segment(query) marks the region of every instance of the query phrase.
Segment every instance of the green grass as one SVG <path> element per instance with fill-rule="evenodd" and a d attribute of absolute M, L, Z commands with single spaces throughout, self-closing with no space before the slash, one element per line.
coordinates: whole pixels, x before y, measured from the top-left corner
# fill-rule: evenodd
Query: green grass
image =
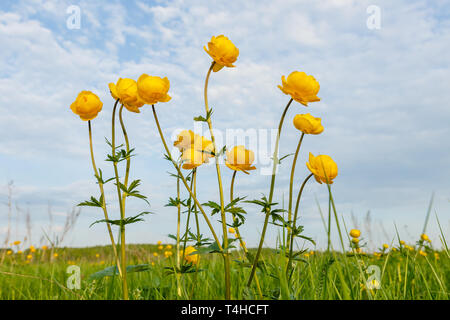
<path fill-rule="evenodd" d="M 259 268 L 257 274 L 265 299 L 382 299 L 405 299 L 412 300 L 435 299 L 449 299 L 448 285 L 450 281 L 450 261 L 447 251 L 429 251 L 426 257 L 410 250 L 390 251 L 379 257 L 371 255 L 346 255 L 336 252 L 316 252 L 308 257 L 303 254 L 299 256 L 304 261 L 296 261 L 291 279 L 285 274 L 286 258 L 275 250 L 263 249 L 263 270 Z M 68 248 L 54 249 L 59 255 L 50 262 L 51 250 L 34 252 L 32 262 L 26 263 L 27 253 L 7 255 L 0 267 L 0 299 L 121 299 L 121 287 L 118 277 L 107 277 L 97 280 L 89 280 L 90 275 L 112 265 L 111 247 Z M 180 274 L 181 297 L 177 293 L 177 276 L 166 272 L 175 264 L 175 257 L 165 258 L 155 245 L 127 245 L 129 264 L 148 264 L 152 267 L 147 271 L 129 274 L 130 299 L 223 299 L 224 286 L 223 275 L 223 258 L 216 254 L 202 255 L 199 264 L 200 272 Z M 255 286 L 248 290 L 245 285 L 251 270 L 247 265 L 236 261 L 242 258 L 240 251 L 235 251 L 232 256 L 231 291 L 233 299 L 260 299 Z M 66 286 L 67 279 L 70 275 L 65 271 L 71 263 L 81 268 L 81 290 L 69 290 Z M 365 285 L 370 274 L 365 272 L 370 265 L 379 266 L 382 287 L 378 290 L 368 290 Z M 160 252 L 159 257 L 152 256 L 154 252 Z M 342 281 L 348 289 L 346 296 Z"/>

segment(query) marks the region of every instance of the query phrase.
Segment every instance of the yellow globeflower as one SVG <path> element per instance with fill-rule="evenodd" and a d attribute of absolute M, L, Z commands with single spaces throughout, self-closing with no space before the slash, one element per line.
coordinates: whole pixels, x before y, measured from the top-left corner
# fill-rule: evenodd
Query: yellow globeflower
<path fill-rule="evenodd" d="M 30 254 L 25 257 L 29 260 L 31 260 L 33 256 Z"/>
<path fill-rule="evenodd" d="M 71 110 L 76 114 L 80 116 L 83 121 L 86 121 L 94 119 L 102 109 L 103 104 L 100 100 L 98 96 L 90 91 L 81 91 L 74 102 L 70 105 Z"/>
<path fill-rule="evenodd" d="M 359 238 L 361 234 L 360 230 L 356 229 L 352 229 L 352 231 L 351 229 L 349 235 L 354 238 Z"/>
<path fill-rule="evenodd" d="M 167 250 L 171 250 L 172 249 L 172 245 L 167 245 L 166 248 Z"/>
<path fill-rule="evenodd" d="M 250 174 L 246 171 L 255 170 L 256 166 L 251 166 L 255 158 L 253 151 L 247 149 L 243 146 L 236 146 L 230 150 L 226 152 L 226 163 L 225 161 L 226 166 L 233 170 L 237 171 L 241 171 L 247 174 Z"/>
<path fill-rule="evenodd" d="M 424 241 L 429 241 L 429 238 L 425 233 L 421 235 L 421 239 Z"/>
<path fill-rule="evenodd" d="M 158 241 L 157 244 L 157 245 L 161 245 L 162 243 L 162 241 Z"/>
<path fill-rule="evenodd" d="M 321 182 L 332 184 L 334 179 L 338 173 L 338 169 L 337 165 L 330 156 L 326 155 L 320 155 L 316 157 L 309 153 L 309 162 L 306 164 L 309 170 L 313 173 L 315 178 L 318 183 L 323 183 Z"/>
<path fill-rule="evenodd" d="M 137 84 L 135 80 L 127 78 L 120 78 L 116 84 L 112 83 L 109 83 L 109 87 L 111 94 L 114 99 L 119 99 L 122 104 L 131 112 L 139 113 L 140 112 L 139 108 L 143 106 L 144 102 L 140 99 L 137 93 Z"/>
<path fill-rule="evenodd" d="M 231 227 L 228 229 L 228 231 L 229 233 L 234 234 L 235 233 L 235 229 Z"/>
<path fill-rule="evenodd" d="M 98 254 L 97 252 L 95 255 L 96 258 L 99 258 L 100 256 L 99 252 Z"/>
<path fill-rule="evenodd" d="M 401 240 L 400 241 L 400 245 L 405 245 L 405 241 Z"/>
<path fill-rule="evenodd" d="M 185 260 L 191 263 L 196 264 L 198 263 L 200 258 L 199 254 L 193 254 L 191 253 L 196 252 L 196 249 L 194 247 L 190 246 L 186 247 L 184 255 L 185 255 Z"/>
<path fill-rule="evenodd" d="M 24 252 L 20 250 L 16 252 L 18 253 L 16 254 L 22 254 Z"/>
<path fill-rule="evenodd" d="M 427 255 L 427 253 L 421 250 L 420 249 L 419 254 L 426 257 Z"/>
<path fill-rule="evenodd" d="M 359 239 L 357 238 L 352 238 L 352 242 L 355 244 L 358 244 L 359 243 Z"/>
<path fill-rule="evenodd" d="M 174 254 L 170 251 L 165 251 L 164 254 L 166 258 L 167 258 L 173 255 Z"/>
<path fill-rule="evenodd" d="M 14 240 L 13 245 L 20 245 L 21 243 L 21 241 L 15 241 Z"/>
<path fill-rule="evenodd" d="M 36 250 L 34 246 L 32 244 L 29 249 L 31 250 L 29 251 L 33 253 L 37 251 Z"/>
<path fill-rule="evenodd" d="M 178 148 L 180 152 L 182 152 L 187 149 L 191 148 L 191 147 L 194 143 L 196 136 L 192 130 L 183 130 L 178 134 L 177 139 L 173 144 L 174 146 Z"/>
<path fill-rule="evenodd" d="M 44 251 L 48 249 L 48 246 L 44 245 L 42 246 L 42 250 L 44 250 Z"/>
<path fill-rule="evenodd" d="M 383 244 L 383 249 L 388 249 L 389 247 L 389 245 L 387 244 Z"/>
<path fill-rule="evenodd" d="M 315 135 L 319 134 L 323 132 L 324 128 L 321 123 L 321 118 L 318 118 L 314 117 L 308 113 L 306 114 L 298 114 L 294 117 L 293 122 L 294 125 L 297 129 L 306 134 L 315 134 Z"/>
<path fill-rule="evenodd" d="M 57 258 L 59 256 L 58 253 L 54 253 L 53 256 L 55 258 Z"/>
<path fill-rule="evenodd" d="M 317 96 L 320 86 L 313 76 L 307 74 L 303 72 L 294 71 L 286 79 L 285 76 L 282 76 L 282 86 L 278 85 L 282 92 L 286 94 L 291 96 L 294 100 L 306 106 L 310 102 L 315 102 L 321 100 Z"/>
<path fill-rule="evenodd" d="M 12 250 L 8 250 L 7 253 L 7 255 L 10 255 L 14 252 Z"/>
<path fill-rule="evenodd" d="M 170 83 L 167 77 L 163 78 L 156 76 L 150 76 L 146 74 L 142 74 L 138 79 L 137 84 L 138 96 L 140 100 L 147 104 L 155 104 L 158 102 L 167 102 L 172 98 L 167 94 L 170 87 Z"/>
<path fill-rule="evenodd" d="M 158 257 L 158 253 L 156 251 L 155 253 L 154 251 L 153 256 Z"/>
<path fill-rule="evenodd" d="M 216 36 L 218 37 L 213 36 L 208 44 L 208 50 L 205 45 L 204 50 L 214 59 L 215 63 L 213 67 L 213 71 L 216 72 L 222 69 L 224 66 L 229 67 L 236 67 L 232 64 L 236 61 L 239 54 L 239 50 L 227 37 L 223 35 Z"/>
<path fill-rule="evenodd" d="M 194 169 L 202 164 L 207 161 L 207 157 L 203 152 L 195 150 L 196 149 L 190 148 L 183 151 L 181 159 L 182 159 L 183 163 L 182 168 L 188 170 Z"/>

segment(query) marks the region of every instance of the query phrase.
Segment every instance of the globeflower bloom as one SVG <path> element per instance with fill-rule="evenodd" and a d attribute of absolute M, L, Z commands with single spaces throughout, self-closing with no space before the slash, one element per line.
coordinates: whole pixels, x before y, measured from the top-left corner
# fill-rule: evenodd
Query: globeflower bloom
<path fill-rule="evenodd" d="M 309 160 L 306 164 L 309 170 L 313 173 L 315 178 L 317 182 L 321 184 L 322 182 L 326 183 L 331 184 L 333 183 L 333 179 L 338 175 L 338 169 L 337 165 L 330 156 L 326 155 L 320 155 L 316 157 L 309 153 Z"/>
<path fill-rule="evenodd" d="M 207 161 L 207 157 L 206 156 L 203 152 L 191 148 L 184 150 L 182 154 L 181 159 L 183 163 L 182 168 L 188 170 L 194 169 L 195 168 L 201 165 Z"/>
<path fill-rule="evenodd" d="M 320 88 L 319 84 L 314 77 L 303 72 L 294 71 L 286 79 L 285 76 L 282 76 L 282 86 L 278 85 L 282 92 L 286 94 L 291 96 L 294 100 L 306 106 L 307 106 L 309 102 L 313 102 L 320 101 L 320 98 L 316 96 Z"/>
<path fill-rule="evenodd" d="M 135 80 L 127 78 L 120 78 L 116 84 L 112 83 L 109 83 L 109 87 L 111 94 L 114 99 L 119 99 L 122 104 L 131 112 L 140 113 L 139 108 L 145 104 L 139 97 L 137 93 L 137 84 Z"/>
<path fill-rule="evenodd" d="M 321 118 L 318 118 L 314 117 L 308 113 L 306 114 L 299 114 L 294 117 L 293 122 L 294 125 L 297 129 L 306 134 L 315 134 L 315 135 L 319 134 L 323 132 L 324 128 L 321 123 Z"/>
<path fill-rule="evenodd" d="M 254 152 L 245 148 L 244 146 L 236 146 L 230 150 L 226 152 L 226 163 L 225 161 L 226 166 L 233 170 L 237 171 L 241 171 L 247 174 L 249 170 L 255 170 L 256 168 L 255 166 L 251 166 L 254 160 Z"/>
<path fill-rule="evenodd" d="M 232 64 L 236 61 L 239 54 L 239 50 L 227 37 L 223 35 L 216 36 L 218 37 L 213 36 L 208 44 L 208 50 L 205 45 L 204 49 L 211 57 L 215 62 L 213 69 L 214 72 L 221 70 L 224 66 L 229 67 L 236 67 Z"/>
<path fill-rule="evenodd" d="M 198 263 L 200 258 L 199 254 L 193 254 L 191 253 L 196 252 L 196 249 L 194 247 L 190 246 L 186 247 L 186 248 L 184 252 L 185 260 L 191 263 L 196 264 Z"/>
<path fill-rule="evenodd" d="M 83 121 L 86 121 L 94 119 L 102 109 L 103 104 L 100 100 L 98 96 L 90 91 L 81 91 L 74 102 L 70 105 L 71 110 L 76 114 L 80 116 Z"/>
<path fill-rule="evenodd" d="M 354 238 L 359 238 L 361 234 L 360 230 L 356 229 L 352 229 L 352 231 L 351 229 L 349 235 Z"/>
<path fill-rule="evenodd" d="M 142 74 L 139 78 L 137 82 L 137 90 L 138 96 L 140 100 L 147 104 L 155 104 L 158 102 L 166 102 L 170 101 L 171 97 L 167 94 L 170 87 L 170 83 L 167 77 L 161 78 L 157 76 L 150 76 L 146 74 Z"/>
<path fill-rule="evenodd" d="M 177 139 L 173 144 L 180 152 L 182 152 L 187 149 L 188 149 L 194 144 L 196 136 L 198 136 L 191 130 L 183 130 L 178 134 Z"/>
<path fill-rule="evenodd" d="M 425 234 L 422 234 L 421 237 L 422 240 L 425 241 L 430 241 L 429 237 Z"/>

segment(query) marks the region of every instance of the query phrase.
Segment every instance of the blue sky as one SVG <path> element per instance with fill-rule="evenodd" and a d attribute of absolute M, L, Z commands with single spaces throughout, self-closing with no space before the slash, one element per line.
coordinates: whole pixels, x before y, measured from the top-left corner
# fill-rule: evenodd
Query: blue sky
<path fill-rule="evenodd" d="M 433 212 L 437 214 L 448 237 L 450 224 L 450 172 L 449 108 L 450 60 L 450 5 L 445 1 L 244 1 L 54 1 L 24 0 L 0 2 L 0 128 L 0 200 L 6 202 L 8 180 L 14 180 L 14 203 L 32 215 L 32 242 L 38 242 L 48 223 L 48 203 L 55 214 L 55 232 L 62 227 L 66 213 L 76 204 L 97 193 L 90 164 L 86 125 L 68 109 L 80 90 L 91 90 L 98 94 L 105 106 L 93 123 L 97 163 L 107 173 L 112 174 L 110 164 L 102 161 L 108 151 L 103 137 L 109 137 L 112 103 L 107 84 L 121 77 L 137 78 L 143 73 L 169 77 L 171 102 L 158 105 L 158 113 L 167 138 L 179 129 L 193 129 L 193 117 L 203 113 L 202 87 L 211 58 L 202 49 L 213 35 L 225 34 L 234 42 L 241 52 L 235 66 L 213 74 L 210 84 L 210 103 L 214 109 L 214 126 L 218 129 L 276 129 L 282 109 L 289 99 L 277 88 L 282 76 L 298 70 L 314 75 L 321 85 L 320 100 L 306 109 L 298 103 L 291 107 L 283 131 L 280 151 L 282 155 L 294 152 L 299 133 L 291 124 L 295 114 L 308 112 L 322 119 L 325 130 L 320 136 L 306 136 L 296 171 L 298 184 L 307 173 L 304 165 L 308 152 L 330 154 L 339 166 L 339 175 L 332 187 L 337 207 L 349 228 L 360 227 L 373 248 L 394 238 L 396 224 L 402 237 L 412 242 L 420 234 L 431 194 L 435 192 Z M 163 151 L 149 107 L 144 107 L 141 114 L 126 114 L 125 119 L 137 155 L 133 160 L 132 177 L 142 179 L 142 192 L 149 197 L 154 215 L 128 229 L 128 241 L 136 243 L 168 240 L 167 234 L 176 232 L 176 211 L 163 205 L 175 194 L 175 181 L 166 173 L 174 171 L 162 157 Z M 326 186 L 310 183 L 305 190 L 301 222 L 305 227 L 305 233 L 317 240 L 319 248 L 325 244 L 325 235 L 315 199 L 327 210 Z M 89 224 L 102 217 L 100 211 L 84 208 L 75 229 L 66 240 L 65 245 L 78 246 L 109 243 L 104 227 L 98 224 L 89 229 Z M 268 191 L 270 177 L 257 170 L 248 176 L 238 175 L 235 194 L 253 199 Z M 204 166 L 199 173 L 200 200 L 218 199 L 214 166 Z M 258 208 L 248 207 L 247 224 L 242 231 L 251 246 L 257 243 L 263 220 Z M 275 196 L 280 202 L 284 193 L 287 200 L 290 159 L 280 167 Z M 81 29 L 67 29 L 67 7 L 77 5 L 81 13 Z M 366 24 L 370 4 L 380 7 L 380 29 L 369 29 Z M 0 239 L 4 237 L 7 220 L 7 206 L 0 208 Z M 434 242 L 439 243 L 436 221 L 432 215 L 428 229 Z M 145 202 L 129 201 L 129 214 L 145 209 Z M 277 236 L 276 228 L 270 226 L 266 244 L 273 245 Z M 229 188 L 231 172 L 223 165 L 224 187 Z M 371 218 L 371 233 L 364 220 L 369 210 Z M 107 195 L 113 203 L 114 190 L 110 187 Z M 25 229 L 21 228 L 16 236 L 23 239 Z M 117 215 L 117 207 L 110 208 Z"/>

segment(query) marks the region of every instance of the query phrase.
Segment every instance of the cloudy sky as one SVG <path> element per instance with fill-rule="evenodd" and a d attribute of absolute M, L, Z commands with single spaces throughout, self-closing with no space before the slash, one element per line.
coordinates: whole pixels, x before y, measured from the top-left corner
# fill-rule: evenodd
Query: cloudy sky
<path fill-rule="evenodd" d="M 107 85 L 121 77 L 137 78 L 143 73 L 170 78 L 172 101 L 156 106 L 167 139 L 172 139 L 177 129 L 194 129 L 193 117 L 204 113 L 202 90 L 205 76 L 211 60 L 203 49 L 212 36 L 223 34 L 230 38 L 241 51 L 235 68 L 226 68 L 212 75 L 209 92 L 210 103 L 214 110 L 213 123 L 218 132 L 234 129 L 255 130 L 258 134 L 256 170 L 249 175 L 238 174 L 234 194 L 252 199 L 268 193 L 270 178 L 266 173 L 269 141 L 262 136 L 276 128 L 282 111 L 289 98 L 277 88 L 282 76 L 296 70 L 312 74 L 320 83 L 319 101 L 306 108 L 295 102 L 287 116 L 281 139 L 281 156 L 294 152 L 300 134 L 291 123 L 295 114 L 308 112 L 321 119 L 325 129 L 321 135 L 305 137 L 296 172 L 296 191 L 308 173 L 305 164 L 308 153 L 331 155 L 339 167 L 339 174 L 332 187 L 338 211 L 348 228 L 359 227 L 372 248 L 394 239 L 396 225 L 402 238 L 413 242 L 421 233 L 431 195 L 435 194 L 428 230 L 434 243 L 439 246 L 436 213 L 448 238 L 450 227 L 450 129 L 450 55 L 450 4 L 446 1 L 363 1 L 359 0 L 293 1 L 83 1 L 5 0 L 0 3 L 0 200 L 0 241 L 5 236 L 8 223 L 7 184 L 13 179 L 13 219 L 19 216 L 18 224 L 13 220 L 13 237 L 21 239 L 26 235 L 25 215 L 30 212 L 33 243 L 38 243 L 44 230 L 54 236 L 61 231 L 66 216 L 76 204 L 98 194 L 89 157 L 87 124 L 74 115 L 69 107 L 80 90 L 92 90 L 104 103 L 103 110 L 93 122 L 94 142 L 97 163 L 107 175 L 112 175 L 111 164 L 104 161 L 108 150 L 103 137 L 111 137 L 110 124 L 113 101 Z M 134 244 L 168 240 L 167 235 L 176 231 L 176 210 L 164 206 L 176 192 L 176 181 L 167 174 L 174 170 L 163 158 L 163 150 L 149 107 L 143 107 L 140 114 L 124 114 L 129 136 L 137 154 L 132 161 L 132 179 L 142 179 L 141 192 L 148 196 L 154 213 L 143 222 L 129 227 L 126 239 Z M 325 234 L 317 203 L 325 214 L 328 204 L 326 187 L 311 181 L 306 187 L 302 203 L 300 224 L 305 225 L 305 234 L 316 239 L 319 247 L 325 246 Z M 99 210 L 83 208 L 75 228 L 63 243 L 69 247 L 109 243 L 104 225 L 88 226 L 103 215 Z M 200 201 L 218 200 L 214 165 L 201 167 L 198 177 Z M 241 231 L 250 246 L 256 245 L 264 218 L 257 207 L 247 206 L 247 223 Z M 275 193 L 276 201 L 287 204 L 289 173 L 292 158 L 287 158 L 280 167 Z M 148 209 L 143 201 L 130 200 L 128 210 L 129 215 Z M 113 184 L 106 189 L 113 217 L 118 215 Z M 265 244 L 274 246 L 278 231 L 271 225 Z M 223 165 L 222 172 L 227 195 L 232 171 Z M 73 13 L 80 12 L 80 28 L 73 28 Z M 53 215 L 53 229 L 49 231 L 49 207 Z M 204 234 L 211 235 L 203 225 Z"/>

